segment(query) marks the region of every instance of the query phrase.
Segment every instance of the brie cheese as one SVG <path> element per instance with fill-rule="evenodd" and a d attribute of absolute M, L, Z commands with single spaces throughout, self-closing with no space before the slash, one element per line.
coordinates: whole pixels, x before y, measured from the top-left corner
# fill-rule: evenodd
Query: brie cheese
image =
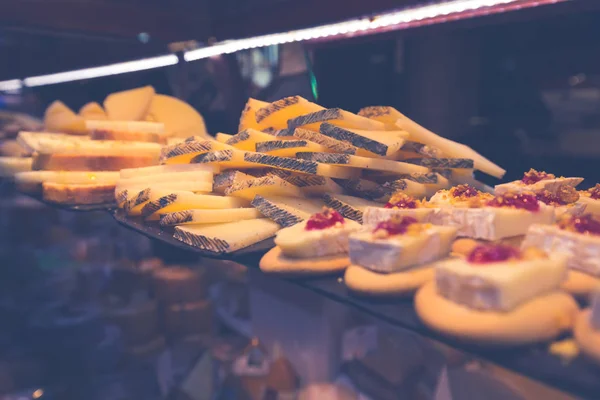
<path fill-rule="evenodd" d="M 573 177 L 567 178 L 561 177 L 559 178 L 541 180 L 533 184 L 526 184 L 519 180 L 497 185 L 495 187 L 495 194 L 498 195 L 511 192 L 512 193 L 534 192 L 535 193 L 545 190 L 547 190 L 555 195 L 562 186 L 570 186 L 575 187 L 583 181 L 583 178 Z"/>
<path fill-rule="evenodd" d="M 600 214 L 600 200 L 594 199 L 593 198 L 582 195 L 581 195 L 577 203 L 577 204 L 581 204 L 585 205 L 585 212 L 588 213 L 599 216 Z"/>

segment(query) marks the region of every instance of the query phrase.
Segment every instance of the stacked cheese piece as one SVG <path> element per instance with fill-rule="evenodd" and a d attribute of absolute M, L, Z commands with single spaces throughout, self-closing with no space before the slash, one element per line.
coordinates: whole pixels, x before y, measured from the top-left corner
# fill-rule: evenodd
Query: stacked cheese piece
<path fill-rule="evenodd" d="M 465 146 L 440 137 L 426 130 L 390 107 L 372 107 L 364 109 L 357 115 L 337 108 L 327 109 L 295 95 L 272 103 L 265 103 L 250 98 L 242 114 L 238 134 L 232 135 L 219 133 L 214 141 L 202 136 L 191 137 L 181 143 L 173 144 L 163 148 L 161 162 L 166 165 L 189 164 L 218 165 L 222 172 L 215 177 L 214 192 L 248 201 L 265 216 L 283 227 L 294 225 L 320 210 L 325 204 L 335 209 L 347 218 L 361 221 L 362 211 L 368 206 L 383 206 L 395 192 L 401 191 L 420 198 L 429 197 L 438 190 L 456 183 L 470 183 L 483 187 L 473 177 L 474 168 L 500 178 L 505 173 L 502 169 Z M 255 232 L 255 224 L 238 222 L 209 233 L 229 244 L 234 232 L 247 229 L 249 233 Z M 205 245 L 206 232 L 189 230 L 177 235 L 187 242 L 208 249 Z M 230 251 L 240 245 L 223 246 L 222 251 Z M 272 229 L 267 226 L 264 234 L 255 236 L 262 239 Z M 248 238 L 243 244 L 252 244 Z"/>

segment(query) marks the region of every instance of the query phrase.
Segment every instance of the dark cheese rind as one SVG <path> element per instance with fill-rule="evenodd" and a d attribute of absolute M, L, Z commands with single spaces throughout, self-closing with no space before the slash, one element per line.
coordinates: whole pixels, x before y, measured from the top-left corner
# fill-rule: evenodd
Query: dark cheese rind
<path fill-rule="evenodd" d="M 251 153 L 249 152 L 244 154 L 244 160 L 248 162 L 279 168 L 286 169 L 309 174 L 317 175 L 318 163 L 292 158 L 275 156 L 257 153 Z"/>
<path fill-rule="evenodd" d="M 131 199 L 125 202 L 124 206 L 124 210 L 127 212 L 131 211 L 133 208 L 149 200 L 150 196 L 150 188 L 146 188 L 138 193 L 138 194 Z"/>
<path fill-rule="evenodd" d="M 272 202 L 257 194 L 251 203 L 252 206 L 258 210 L 261 214 L 282 226 L 283 227 L 288 227 L 296 224 L 304 220 L 304 219 L 299 216 L 295 215 Z"/>
<path fill-rule="evenodd" d="M 167 195 L 159 198 L 159 199 L 149 202 L 142 208 L 141 213 L 142 216 L 145 217 L 149 216 L 160 210 L 173 203 L 178 199 L 178 195 L 174 193 Z"/>
<path fill-rule="evenodd" d="M 363 216 L 363 212 L 344 202 L 330 195 L 326 194 L 322 197 L 327 207 L 332 208 L 346 218 L 356 221 L 362 224 L 363 222 L 362 218 Z"/>
<path fill-rule="evenodd" d="M 125 203 L 127 201 L 128 195 L 128 190 L 123 190 L 115 194 L 115 200 L 117 204 Z"/>
<path fill-rule="evenodd" d="M 245 141 L 249 139 L 249 134 L 247 130 L 245 130 L 236 134 L 230 138 L 225 142 L 228 146 L 229 145 L 233 146 L 241 142 Z"/>
<path fill-rule="evenodd" d="M 403 174 L 397 175 L 397 178 L 409 180 L 417 183 L 428 184 L 436 184 L 438 181 L 438 175 L 435 173 L 430 173 L 420 174 L 414 173 L 412 174 Z"/>
<path fill-rule="evenodd" d="M 435 172 L 425 173 L 409 173 L 401 174 L 385 172 L 376 171 L 372 171 L 364 171 L 364 176 L 370 180 L 374 181 L 378 183 L 383 183 L 397 179 L 403 179 L 411 181 L 418 183 L 427 184 L 438 184 L 438 176 Z"/>
<path fill-rule="evenodd" d="M 298 128 L 293 130 L 293 137 L 310 141 L 321 145 L 328 148 L 337 153 L 348 154 L 352 155 L 356 153 L 357 148 L 349 144 L 332 138 L 316 132 L 305 129 Z"/>
<path fill-rule="evenodd" d="M 292 135 L 290 134 L 288 129 L 277 129 L 269 127 L 270 128 L 264 128 L 262 132 L 270 134 L 276 137 L 291 137 Z"/>
<path fill-rule="evenodd" d="M 295 174 L 289 171 L 281 170 L 277 170 L 276 169 L 272 170 L 273 174 L 290 183 L 298 187 L 322 186 L 326 184 L 326 178 L 321 176 L 313 175 L 303 175 Z"/>
<path fill-rule="evenodd" d="M 312 152 L 298 152 L 296 155 L 297 158 L 310 161 L 317 162 L 325 164 L 337 164 L 344 165 L 349 164 L 351 159 L 351 155 L 345 154 L 328 153 Z"/>
<path fill-rule="evenodd" d="M 213 238 L 209 238 L 205 236 L 194 234 L 183 230 L 179 230 L 176 226 L 173 237 L 191 246 L 198 247 L 198 248 L 216 253 L 225 253 L 229 251 L 230 245 L 225 241 L 221 239 Z"/>
<path fill-rule="evenodd" d="M 408 141 L 403 144 L 401 151 L 419 154 L 425 157 L 435 158 L 439 158 L 442 156 L 442 152 L 438 148 L 420 143 L 416 142 Z"/>
<path fill-rule="evenodd" d="M 407 182 L 402 179 L 397 179 L 399 180 L 389 181 L 382 184 L 382 187 L 390 193 L 395 193 L 399 191 L 405 191 L 407 187 Z"/>
<path fill-rule="evenodd" d="M 272 141 L 260 142 L 256 143 L 256 151 L 265 153 L 276 150 L 307 147 L 308 143 L 303 140 L 274 140 Z"/>
<path fill-rule="evenodd" d="M 320 125 L 320 132 L 324 135 L 340 141 L 348 143 L 355 147 L 363 149 L 379 155 L 385 156 L 388 150 L 388 146 L 384 144 L 357 134 L 348 130 L 326 123 Z"/>
<path fill-rule="evenodd" d="M 202 154 L 200 154 L 191 159 L 190 163 L 194 164 L 195 163 L 208 163 L 215 162 L 230 161 L 233 157 L 233 150 L 221 150 L 219 151 L 209 152 Z"/>
<path fill-rule="evenodd" d="M 243 190 L 249 189 L 255 187 L 276 186 L 281 184 L 282 182 L 272 175 L 268 175 L 266 176 L 252 179 L 240 182 L 237 182 L 230 186 L 225 192 L 226 195 L 229 195 L 238 191 Z"/>
<path fill-rule="evenodd" d="M 474 169 L 474 162 L 472 159 L 458 158 L 416 158 L 414 159 L 407 159 L 402 161 L 404 162 L 430 168 L 455 169 Z"/>
<path fill-rule="evenodd" d="M 448 169 L 437 169 L 433 171 L 446 179 L 451 179 L 453 174 L 452 175 L 452 170 Z"/>
<path fill-rule="evenodd" d="M 334 179 L 333 180 L 351 195 L 371 200 L 378 200 L 389 196 L 390 189 L 372 181 L 361 179 Z"/>
<path fill-rule="evenodd" d="M 161 160 L 165 160 L 170 158 L 192 153 L 206 152 L 210 151 L 214 148 L 209 141 L 192 141 L 188 142 L 179 143 L 171 146 L 164 147 L 161 152 Z"/>
<path fill-rule="evenodd" d="M 339 119 L 343 118 L 342 114 L 342 110 L 338 108 L 334 108 L 330 109 L 327 109 L 307 114 L 288 120 L 288 130 L 294 130 L 295 128 L 315 123 L 324 122 L 330 120 Z"/>
<path fill-rule="evenodd" d="M 193 213 L 189 210 L 185 210 L 183 211 L 175 212 L 163 215 L 160 219 L 160 225 L 165 226 L 170 226 L 182 224 L 192 222 L 193 218 Z"/>
<path fill-rule="evenodd" d="M 371 107 L 366 107 L 361 109 L 358 113 L 359 116 L 362 116 L 368 118 L 379 117 L 377 116 L 388 115 L 390 112 L 390 108 L 386 106 L 369 106 Z"/>
<path fill-rule="evenodd" d="M 292 97 L 287 97 L 274 102 L 256 111 L 255 117 L 258 124 L 267 117 L 272 114 L 282 109 L 298 103 L 300 102 L 301 96 L 290 96 Z"/>
<path fill-rule="evenodd" d="M 214 176 L 213 181 L 213 191 L 219 193 L 224 193 L 226 189 L 230 187 L 236 180 L 237 176 L 242 176 L 242 172 L 234 170 L 229 170 L 218 174 Z"/>

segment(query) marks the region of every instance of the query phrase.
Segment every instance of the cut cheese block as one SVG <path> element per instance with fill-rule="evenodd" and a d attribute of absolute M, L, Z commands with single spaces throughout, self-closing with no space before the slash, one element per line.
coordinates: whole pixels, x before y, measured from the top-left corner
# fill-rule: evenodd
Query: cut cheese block
<path fill-rule="evenodd" d="M 394 193 L 390 193 L 390 190 L 377 183 L 368 180 L 360 179 L 335 179 L 335 182 L 338 184 L 348 193 L 355 196 L 372 200 L 377 200 L 385 197 L 389 197 Z"/>
<path fill-rule="evenodd" d="M 299 128 L 295 128 L 292 135 L 295 138 L 302 139 L 318 144 L 325 147 L 329 149 L 329 152 L 335 153 L 350 154 L 354 155 L 359 153 L 359 149 L 345 142 L 340 141 L 324 135 L 320 133 L 305 129 Z"/>
<path fill-rule="evenodd" d="M 479 264 L 472 264 L 462 259 L 449 260 L 439 263 L 436 267 L 435 279 L 438 292 L 442 297 L 472 309 L 488 311 L 510 311 L 538 296 L 558 290 L 566 275 L 567 258 L 564 254 L 556 253 L 548 257 L 487 263 L 483 267 Z"/>
<path fill-rule="evenodd" d="M 238 128 L 238 132 L 242 131 L 249 128 L 258 129 L 259 125 L 256 120 L 256 112 L 260 109 L 269 105 L 269 103 L 251 98 L 249 98 L 242 112 L 240 119 Z"/>
<path fill-rule="evenodd" d="M 304 140 L 271 140 L 273 141 L 257 142 L 256 145 L 256 151 L 267 154 L 288 157 L 295 157 L 297 152 L 305 152 L 309 151 L 320 152 L 329 152 L 329 148 Z"/>
<path fill-rule="evenodd" d="M 64 171 L 119 171 L 124 168 L 136 168 L 154 165 L 158 164 L 158 158 L 151 154 L 109 155 L 80 154 L 70 153 L 61 153 L 49 154 L 35 153 L 33 157 L 32 170 L 39 170 Z"/>
<path fill-rule="evenodd" d="M 296 128 L 302 128 L 323 133 L 320 129 L 321 124 L 325 123 L 339 127 L 349 129 L 357 129 L 371 131 L 384 131 L 385 125 L 377 121 L 368 119 L 338 108 L 326 109 L 299 116 L 288 121 L 288 129 L 292 130 Z"/>
<path fill-rule="evenodd" d="M 382 184 L 382 187 L 386 193 L 390 193 L 392 194 L 400 191 L 410 196 L 418 199 L 422 199 L 426 197 L 430 197 L 438 190 L 436 184 L 436 187 L 431 187 L 431 185 L 427 185 L 409 180 L 399 179 L 400 180 L 389 181 Z"/>
<path fill-rule="evenodd" d="M 274 175 L 269 175 L 263 177 L 250 179 L 235 183 L 225 191 L 226 195 L 243 198 L 252 201 L 256 195 L 261 195 L 265 196 L 272 195 L 277 195 L 293 197 L 305 197 L 299 188 L 280 178 Z"/>
<path fill-rule="evenodd" d="M 283 227 L 291 226 L 309 218 L 314 214 L 322 211 L 324 205 L 323 201 L 316 199 L 306 199 L 277 196 L 265 196 L 257 195 L 252 202 L 252 206 L 259 210 L 262 215 L 274 221 Z"/>
<path fill-rule="evenodd" d="M 108 184 L 115 185 L 119 178 L 119 172 L 87 172 L 65 171 L 29 171 L 15 174 L 15 181 L 19 190 L 28 193 L 36 194 L 42 192 L 42 183 L 47 182 L 67 184 Z"/>
<path fill-rule="evenodd" d="M 213 176 L 213 172 L 206 170 L 193 170 L 189 171 L 170 172 L 153 175 L 145 175 L 128 178 L 120 178 L 117 185 L 124 187 L 131 187 L 142 186 L 147 187 L 153 184 L 164 183 L 172 183 L 187 182 L 191 183 L 196 182 L 203 182 L 208 188 L 209 184 L 212 188 Z"/>
<path fill-rule="evenodd" d="M 324 110 L 324 107 L 320 106 L 305 99 L 299 96 L 290 96 L 269 104 L 261 108 L 256 111 L 255 117 L 259 130 L 263 130 L 267 128 L 282 129 L 288 128 L 288 121 L 300 115 L 312 113 L 317 111 Z"/>
<path fill-rule="evenodd" d="M 164 124 L 155 122 L 137 121 L 108 121 L 86 120 L 86 128 L 90 133 L 91 140 L 114 140 L 148 142 L 164 144 L 167 144 L 167 137 L 164 131 Z"/>
<path fill-rule="evenodd" d="M 80 205 L 111 203 L 115 202 L 114 192 L 115 188 L 115 184 L 67 184 L 48 182 L 44 182 L 42 196 L 45 201 L 59 204 Z"/>
<path fill-rule="evenodd" d="M 213 180 L 213 191 L 220 194 L 225 194 L 225 191 L 230 188 L 234 184 L 255 178 L 252 176 L 239 171 L 233 170 L 229 170 L 221 173 L 215 176 Z"/>
<path fill-rule="evenodd" d="M 214 174 L 219 172 L 218 166 L 213 165 L 191 164 L 176 164 L 172 165 L 165 165 L 145 167 L 140 168 L 122 169 L 120 172 L 120 178 L 124 179 L 145 177 L 149 177 L 166 174 L 190 172 L 210 172 Z"/>
<path fill-rule="evenodd" d="M 390 158 L 397 160 L 401 160 L 409 158 L 425 157 L 434 158 L 443 158 L 443 152 L 439 149 L 433 146 L 417 142 L 411 141 L 405 141 L 401 148 L 399 152 L 393 154 Z"/>
<path fill-rule="evenodd" d="M 85 122 L 84 118 L 78 115 L 63 103 L 59 101 L 55 101 L 47 108 L 44 117 L 44 129 L 50 132 L 74 134 L 77 135 L 83 135 L 87 134 L 85 127 Z"/>
<path fill-rule="evenodd" d="M 369 131 L 343 128 L 327 123 L 320 125 L 320 133 L 339 141 L 345 142 L 353 146 L 364 150 L 378 156 L 390 156 L 399 151 L 403 145 L 408 134 L 401 132 L 397 132 L 391 135 L 386 131 Z"/>
<path fill-rule="evenodd" d="M 360 110 L 359 115 L 383 122 L 389 127 L 393 127 L 403 129 L 409 133 L 411 140 L 433 146 L 440 149 L 447 157 L 466 158 L 474 160 L 475 168 L 492 176 L 500 178 L 504 175 L 506 171 L 469 147 L 442 137 L 437 135 L 411 120 L 392 107 L 368 107 Z"/>
<path fill-rule="evenodd" d="M 406 209 L 394 208 L 372 207 L 367 207 L 363 213 L 363 225 L 370 227 L 375 227 L 380 223 L 391 219 L 395 217 L 404 217 L 406 216 L 414 218 L 420 222 L 429 222 L 432 216 L 436 210 L 429 208 L 422 208 Z"/>
<path fill-rule="evenodd" d="M 345 154 L 326 153 L 306 152 L 299 152 L 296 156 L 301 159 L 311 161 L 328 164 L 373 170 L 397 173 L 399 174 L 422 173 L 429 173 L 429 168 L 397 161 L 370 158 Z"/>
<path fill-rule="evenodd" d="M 57 133 L 39 132 L 34 132 L 20 131 L 16 139 L 18 144 L 23 147 L 28 154 L 38 151 L 43 151 L 43 144 L 49 141 L 58 142 L 65 141 L 78 143 L 84 141 L 89 141 L 89 137 L 85 136 L 75 136 Z"/>
<path fill-rule="evenodd" d="M 167 146 L 162 149 L 160 158 L 161 162 L 168 164 L 188 164 L 192 159 L 198 155 L 213 151 L 216 151 L 230 149 L 231 147 L 223 143 L 212 140 L 193 140 L 189 141 L 188 140 L 174 145 Z"/>
<path fill-rule="evenodd" d="M 128 201 L 147 189 L 153 189 L 150 193 L 153 196 L 147 200 L 155 200 L 159 197 L 161 197 L 176 191 L 185 191 L 197 193 L 207 193 L 211 192 L 212 186 L 212 181 L 190 181 L 162 182 L 138 183 L 131 185 L 126 185 L 121 183 L 120 179 L 116 185 L 115 192 L 116 195 L 125 190 L 127 190 L 130 196 Z"/>
<path fill-rule="evenodd" d="M 125 190 L 131 195 L 123 204 L 123 209 L 128 215 L 135 216 L 140 216 L 143 208 L 148 202 L 157 200 L 165 196 L 177 193 L 179 197 L 184 196 L 187 194 L 194 195 L 193 190 L 194 188 L 187 182 L 182 183 L 166 184 L 155 184 L 144 189 L 138 190 L 138 188 L 122 188 L 118 187 L 115 189 L 115 193 L 120 193 Z M 196 206 L 193 208 L 200 208 L 200 206 Z M 186 207 L 179 210 L 185 209 L 190 207 Z"/>
<path fill-rule="evenodd" d="M 363 224 L 363 212 L 368 207 L 379 207 L 382 205 L 376 202 L 367 200 L 360 198 L 351 196 L 335 194 L 327 194 L 323 196 L 325 204 L 337 211 L 345 217 Z"/>
<path fill-rule="evenodd" d="M 236 148 L 242 150 L 255 151 L 257 142 L 271 141 L 274 139 L 273 135 L 252 129 L 246 129 L 233 136 L 225 143 Z"/>
<path fill-rule="evenodd" d="M 32 158 L 16 157 L 0 157 L 0 177 L 11 177 L 18 173 L 27 171 L 31 171 L 32 167 Z"/>
<path fill-rule="evenodd" d="M 321 176 L 300 174 L 282 170 L 273 169 L 270 173 L 276 175 L 295 186 L 299 187 L 303 193 L 309 196 L 320 196 L 326 193 L 333 193 L 331 194 L 343 193 L 343 188 L 330 178 Z"/>
<path fill-rule="evenodd" d="M 219 224 L 182 225 L 175 228 L 174 238 L 192 246 L 215 253 L 229 253 L 250 246 L 273 236 L 280 228 L 278 224 L 266 218 L 262 218 Z"/>
<path fill-rule="evenodd" d="M 429 168 L 456 169 L 473 169 L 474 163 L 472 159 L 460 158 L 412 158 L 403 160 L 403 162 L 423 166 Z"/>
<path fill-rule="evenodd" d="M 74 141 L 72 140 L 54 139 L 41 137 L 36 141 L 35 146 L 38 153 L 50 154 L 57 153 L 75 153 L 79 155 L 148 155 L 159 158 L 161 149 L 160 145 L 156 143 L 133 142 L 121 141 L 81 140 Z"/>
<path fill-rule="evenodd" d="M 104 120 L 108 119 L 108 117 L 102 106 L 95 102 L 90 102 L 81 107 L 78 114 L 86 120 Z"/>
<path fill-rule="evenodd" d="M 113 93 L 106 97 L 104 104 L 104 108 L 110 120 L 134 121 L 144 120 L 150 108 L 151 103 L 155 94 L 155 90 L 151 85 L 139 88 Z"/>
<path fill-rule="evenodd" d="M 214 209 L 235 208 L 244 207 L 249 205 L 249 201 L 245 201 L 241 199 L 223 196 L 205 195 L 194 194 L 189 192 L 179 192 L 175 191 L 161 197 L 152 199 L 144 205 L 140 214 L 150 220 L 158 220 L 160 215 L 164 214 L 192 209 Z"/>
<path fill-rule="evenodd" d="M 225 143 L 234 136 L 234 135 L 223 133 L 220 132 L 215 135 L 215 140 L 222 143 Z"/>
<path fill-rule="evenodd" d="M 452 227 L 435 226 L 424 224 L 421 231 L 417 233 L 408 232 L 403 234 L 380 237 L 372 232 L 362 232 L 351 235 L 349 239 L 349 252 L 351 263 L 380 273 L 391 273 L 403 271 L 411 267 L 430 263 L 448 255 L 456 235 L 457 229 Z"/>
<path fill-rule="evenodd" d="M 261 218 L 261 214 L 257 209 L 251 208 L 235 208 L 231 209 L 192 209 L 165 214 L 160 217 L 160 225 L 165 226 L 170 226 L 215 223 L 224 223 L 250 219 L 254 219 Z"/>
<path fill-rule="evenodd" d="M 249 161 L 246 160 L 246 152 L 235 150 L 226 150 L 214 151 L 198 155 L 191 159 L 189 163 L 197 163 L 201 164 L 212 163 L 217 163 L 223 169 L 243 169 L 256 168 L 261 166 L 260 164 Z"/>
<path fill-rule="evenodd" d="M 282 157 L 256 153 L 248 152 L 244 154 L 244 160 L 249 163 L 278 168 L 285 170 L 307 174 L 317 175 L 335 178 L 347 179 L 357 177 L 361 172 L 353 168 L 349 168 L 327 165 L 316 162 L 292 158 Z"/>
<path fill-rule="evenodd" d="M 153 121 L 165 124 L 165 130 L 168 136 L 180 137 L 199 136 L 209 139 L 210 137 L 207 132 L 203 117 L 192 106 L 181 100 L 171 96 L 156 94 L 152 98 L 148 112 Z"/>

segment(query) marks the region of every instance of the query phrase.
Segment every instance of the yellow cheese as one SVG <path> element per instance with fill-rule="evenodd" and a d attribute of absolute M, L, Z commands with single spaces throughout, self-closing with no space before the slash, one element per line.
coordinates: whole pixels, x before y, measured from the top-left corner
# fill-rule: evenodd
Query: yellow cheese
<path fill-rule="evenodd" d="M 164 124 L 155 122 L 139 121 L 118 121 L 96 120 L 86 120 L 86 128 L 93 140 L 118 140 L 129 141 L 150 142 L 163 144 L 167 144 L 167 137 L 164 131 Z"/>
<path fill-rule="evenodd" d="M 269 195 L 276 195 L 294 197 L 303 197 L 303 193 L 299 188 L 276 176 L 272 175 L 268 175 L 263 177 L 246 180 L 232 184 L 229 188 L 225 191 L 226 195 L 243 198 L 252 201 L 256 195 L 268 196 Z"/>
<path fill-rule="evenodd" d="M 266 218 L 261 218 L 221 224 L 202 224 L 177 226 L 173 237 L 189 245 L 205 250 L 217 253 L 229 253 L 249 246 L 274 236 L 280 228 L 278 224 Z"/>
<path fill-rule="evenodd" d="M 206 171 L 214 174 L 219 172 L 219 168 L 215 165 L 193 164 L 176 164 L 172 165 L 165 165 L 124 169 L 120 170 L 120 179 L 126 179 L 142 177 L 150 177 L 158 175 L 169 174 L 183 172 L 199 172 L 201 173 Z"/>
<path fill-rule="evenodd" d="M 238 198 L 200 194 L 194 194 L 188 191 L 174 191 L 161 197 L 152 199 L 141 208 L 141 215 L 150 220 L 158 220 L 160 215 L 193 209 L 218 209 L 247 207 L 251 202 Z"/>
<path fill-rule="evenodd" d="M 336 153 L 340 153 L 356 155 L 363 155 L 358 153 L 359 149 L 345 142 L 340 141 L 313 131 L 301 128 L 293 129 L 292 137 L 296 138 L 309 141 L 320 145 L 325 147 L 329 149 L 329 152 Z"/>
<path fill-rule="evenodd" d="M 189 164 L 196 156 L 210 152 L 232 149 L 232 147 L 220 142 L 213 140 L 186 140 L 184 142 L 169 146 L 163 147 L 160 159 L 163 164 Z"/>
<path fill-rule="evenodd" d="M 48 182 L 64 184 L 116 184 L 119 178 L 119 172 L 88 172 L 66 171 L 27 171 L 25 172 L 19 172 L 14 175 L 16 185 L 18 189 L 27 193 L 41 193 L 43 182 Z"/>
<path fill-rule="evenodd" d="M 42 150 L 41 143 L 50 140 L 58 142 L 62 141 L 73 142 L 90 141 L 89 137 L 85 136 L 76 136 L 58 133 L 38 132 L 21 131 L 17 136 L 16 140 L 18 144 L 24 148 L 27 153 L 38 152 Z"/>
<path fill-rule="evenodd" d="M 258 153 L 247 152 L 244 156 L 244 161 L 251 163 L 300 173 L 324 176 L 328 177 L 346 179 L 357 177 L 360 173 L 359 169 L 349 168 L 327 165 L 316 162 L 293 158 L 274 156 Z"/>
<path fill-rule="evenodd" d="M 262 153 L 286 157 L 295 157 L 296 153 L 304 151 L 325 152 L 329 152 L 328 148 L 324 146 L 304 140 L 270 140 L 272 141 L 256 142 L 256 151 Z"/>
<path fill-rule="evenodd" d="M 314 214 L 322 211 L 324 204 L 321 199 L 307 199 L 279 196 L 265 196 L 257 195 L 252 202 L 252 206 L 259 210 L 261 214 L 277 223 L 283 227 L 291 226 L 309 218 Z"/>
<path fill-rule="evenodd" d="M 31 171 L 32 165 L 32 158 L 16 157 L 0 157 L 0 177 L 11 177 L 20 172 Z"/>
<path fill-rule="evenodd" d="M 254 177 L 237 170 L 229 170 L 221 173 L 215 176 L 213 180 L 213 190 L 215 193 L 224 194 L 226 190 L 230 188 L 233 184 L 248 180 L 254 179 Z"/>
<path fill-rule="evenodd" d="M 296 156 L 301 159 L 311 161 L 328 164 L 373 170 L 391 172 L 399 174 L 422 173 L 426 173 L 430 170 L 424 167 L 407 163 L 396 161 L 370 158 L 345 154 L 322 153 L 304 152 L 299 152 Z"/>
<path fill-rule="evenodd" d="M 187 171 L 172 172 L 153 175 L 140 176 L 129 178 L 123 178 L 119 179 L 118 186 L 131 187 L 142 185 L 149 186 L 153 184 L 164 183 L 187 182 L 203 182 L 207 184 L 210 183 L 212 189 L 213 174 L 211 171 L 203 170 L 193 170 Z"/>
<path fill-rule="evenodd" d="M 324 110 L 324 108 L 299 96 L 290 96 L 269 104 L 256 111 L 256 121 L 258 125 L 257 130 L 263 130 L 267 128 L 280 129 L 288 128 L 288 120 L 292 119 L 301 115 L 312 113 L 317 111 Z"/>
<path fill-rule="evenodd" d="M 95 102 L 90 102 L 81 107 L 79 111 L 80 116 L 87 120 L 106 120 L 108 117 L 102 106 Z"/>
<path fill-rule="evenodd" d="M 252 129 L 258 129 L 259 125 L 256 121 L 256 112 L 261 108 L 268 106 L 269 102 L 265 102 L 251 98 L 250 97 L 244 108 L 241 115 L 238 130 L 238 132 L 251 128 Z"/>
<path fill-rule="evenodd" d="M 278 170 L 274 169 L 270 173 L 275 175 L 296 186 L 307 196 L 315 196 L 319 197 L 326 193 L 343 193 L 343 189 L 335 182 L 330 178 L 321 176 L 301 174 L 283 170 Z"/>
<path fill-rule="evenodd" d="M 363 213 L 367 207 L 381 207 L 381 204 L 376 202 L 362 199 L 357 197 L 335 194 L 327 194 L 323 196 L 324 203 L 329 207 L 333 208 L 346 218 L 354 220 L 362 224 L 362 219 Z"/>
<path fill-rule="evenodd" d="M 191 209 L 165 214 L 160 217 L 160 225 L 165 226 L 188 225 L 197 224 L 220 223 L 234 222 L 236 221 L 261 218 L 261 214 L 257 209 L 251 208 L 235 208 L 231 209 Z"/>
<path fill-rule="evenodd" d="M 343 128 L 327 123 L 323 123 L 320 128 L 320 132 L 325 135 L 340 141 L 345 142 L 372 154 L 376 157 L 379 156 L 392 156 L 400 150 L 409 134 L 401 131 L 396 131 L 388 135 L 386 131 L 369 131 Z"/>
<path fill-rule="evenodd" d="M 246 129 L 233 136 L 228 140 L 225 143 L 238 149 L 243 150 L 251 151 L 255 151 L 257 142 L 271 141 L 274 139 L 273 135 L 252 129 Z"/>
<path fill-rule="evenodd" d="M 233 135 L 228 134 L 219 132 L 219 133 L 216 134 L 215 139 L 217 141 L 222 143 L 226 143 Z"/>
<path fill-rule="evenodd" d="M 113 93 L 106 97 L 104 104 L 104 108 L 109 118 L 113 120 L 122 120 L 129 121 L 144 120 L 149 110 L 152 99 L 155 94 L 155 90 L 151 85 L 139 88 Z"/>
<path fill-rule="evenodd" d="M 87 133 L 85 126 L 85 122 L 84 118 L 78 115 L 63 103 L 59 101 L 54 101 L 47 109 L 44 116 L 44 129 L 50 132 L 83 135 Z"/>
<path fill-rule="evenodd" d="M 322 133 L 320 127 L 322 123 L 328 123 L 335 126 L 348 129 L 375 130 L 382 131 L 386 129 L 383 123 L 366 118 L 338 108 L 326 109 L 299 116 L 288 121 L 288 129 L 292 130 L 296 128 L 302 128 Z"/>
<path fill-rule="evenodd" d="M 153 121 L 164 123 L 167 136 L 181 137 L 186 138 L 190 136 L 200 136 L 210 140 L 210 137 L 207 132 L 204 120 L 200 113 L 187 103 L 181 100 L 171 96 L 156 94 L 152 98 L 148 112 Z"/>

